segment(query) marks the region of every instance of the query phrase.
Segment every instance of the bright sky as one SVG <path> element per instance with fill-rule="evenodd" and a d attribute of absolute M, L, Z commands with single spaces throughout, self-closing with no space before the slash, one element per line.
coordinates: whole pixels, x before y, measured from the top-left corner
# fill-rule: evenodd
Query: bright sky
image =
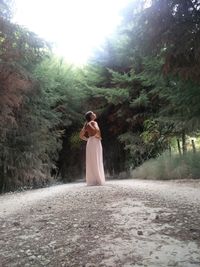
<path fill-rule="evenodd" d="M 92 52 L 93 48 L 99 46 L 107 36 L 111 34 L 119 23 L 121 19 L 119 14 L 120 10 L 131 0 L 53 0 L 15 0 L 16 12 L 13 21 L 25 26 L 32 31 L 36 33 L 41 37 L 49 41 L 54 43 L 54 47 L 53 51 L 57 54 L 62 56 L 72 63 L 79 64 L 84 64 Z"/>

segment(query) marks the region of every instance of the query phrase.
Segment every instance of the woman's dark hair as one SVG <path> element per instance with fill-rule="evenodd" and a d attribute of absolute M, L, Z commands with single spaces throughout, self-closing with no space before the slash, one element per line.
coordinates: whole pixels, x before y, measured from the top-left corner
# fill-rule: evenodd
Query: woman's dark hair
<path fill-rule="evenodd" d="M 88 123 L 89 122 L 91 121 L 91 115 L 94 113 L 92 111 L 88 111 L 87 113 L 86 111 L 85 117 Z"/>

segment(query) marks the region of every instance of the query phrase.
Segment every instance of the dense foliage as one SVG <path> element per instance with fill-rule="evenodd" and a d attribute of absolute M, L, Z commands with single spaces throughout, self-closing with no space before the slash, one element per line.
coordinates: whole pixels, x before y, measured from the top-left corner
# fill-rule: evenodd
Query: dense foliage
<path fill-rule="evenodd" d="M 7 7 L 8 1 L 1 1 L 0 46 L 0 93 L 1 93 L 0 106 L 0 190 L 4 191 L 18 188 L 26 186 L 30 187 L 41 186 L 52 180 L 52 173 L 57 174 L 57 163 L 62 146 L 62 138 L 74 122 L 79 122 L 80 128 L 80 117 L 78 112 L 81 108 L 80 101 L 84 98 L 80 90 L 81 84 L 79 80 L 78 73 L 70 66 L 52 56 L 48 46 L 44 41 L 40 39 L 34 34 L 21 27 L 10 22 L 10 11 Z"/>
<path fill-rule="evenodd" d="M 41 186 L 51 181 L 56 177 L 64 181 L 70 181 L 84 176 L 84 155 L 85 144 L 79 140 L 79 131 L 83 122 L 83 114 L 88 110 L 94 110 L 98 115 L 98 121 L 102 131 L 104 152 L 105 170 L 108 175 L 123 177 L 132 169 L 140 165 L 148 159 L 155 158 L 168 149 L 170 153 L 173 149 L 190 161 L 186 155 L 186 150 L 191 149 L 194 153 L 191 158 L 196 162 L 195 155 L 198 145 L 194 138 L 199 136 L 200 116 L 200 49 L 200 2 L 196 0 L 174 0 L 130 1 L 129 5 L 122 12 L 123 20 L 116 33 L 107 40 L 101 50 L 97 51 L 87 66 L 81 69 L 75 67 L 52 55 L 48 44 L 33 33 L 18 25 L 11 23 L 12 1 L 0 0 L 0 152 L 0 190 L 4 191 L 24 187 Z M 192 177 L 196 179 L 197 165 Z M 188 136 L 194 136 L 192 143 Z"/>
<path fill-rule="evenodd" d="M 37 94 L 36 91 L 35 82 L 31 74 L 32 70 L 35 66 L 46 55 L 47 46 L 45 42 L 37 37 L 36 35 L 17 25 L 11 23 L 9 19 L 10 19 L 11 12 L 9 2 L 0 0 L 0 5 L 0 90 L 1 95 L 0 104 L 0 187 L 3 191 L 12 188 L 22 185 L 28 184 L 32 177 L 38 175 L 33 175 L 36 169 L 40 174 L 41 168 L 38 164 L 37 153 L 41 153 L 38 150 L 35 154 L 34 140 L 31 139 L 32 135 L 30 131 L 37 123 L 34 123 L 34 114 L 35 110 L 33 108 L 33 114 L 27 104 L 32 97 Z M 34 102 L 36 100 L 30 100 Z"/>
<path fill-rule="evenodd" d="M 185 153 L 189 145 L 188 142 L 188 135 L 198 135 L 199 125 L 200 104 L 199 79 L 199 58 L 200 26 L 199 19 L 200 5 L 199 1 L 173 1 L 168 0 L 164 1 L 155 0 L 151 1 L 132 1 L 124 11 L 124 20 L 117 34 L 105 44 L 104 51 L 99 52 L 98 56 L 94 59 L 99 68 L 101 65 L 101 72 L 105 75 L 104 82 L 100 85 L 110 87 L 111 96 L 108 104 L 110 107 L 108 120 L 111 118 L 107 126 L 111 129 L 116 126 L 115 136 L 117 135 L 119 141 L 123 143 L 128 154 L 127 158 L 129 167 L 134 168 L 149 158 L 156 157 L 165 150 L 170 147 L 172 138 L 177 137 L 178 145 L 182 144 L 182 150 L 179 146 L 179 153 Z"/>

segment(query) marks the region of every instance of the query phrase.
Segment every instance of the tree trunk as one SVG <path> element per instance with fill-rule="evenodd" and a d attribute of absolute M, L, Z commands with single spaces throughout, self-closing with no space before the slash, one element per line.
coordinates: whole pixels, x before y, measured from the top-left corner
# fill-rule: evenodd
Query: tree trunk
<path fill-rule="evenodd" d="M 171 158 L 172 153 L 170 143 L 168 146 L 169 151 L 169 155 Z"/>
<path fill-rule="evenodd" d="M 181 152 L 180 140 L 178 139 L 177 138 L 177 143 L 179 155 L 181 156 L 182 153 Z"/>
<path fill-rule="evenodd" d="M 196 153 L 196 149 L 194 140 L 192 140 L 192 143 L 193 153 Z"/>
<path fill-rule="evenodd" d="M 186 135 L 184 130 L 182 133 L 182 147 L 183 153 L 184 155 L 187 151 L 186 142 Z"/>

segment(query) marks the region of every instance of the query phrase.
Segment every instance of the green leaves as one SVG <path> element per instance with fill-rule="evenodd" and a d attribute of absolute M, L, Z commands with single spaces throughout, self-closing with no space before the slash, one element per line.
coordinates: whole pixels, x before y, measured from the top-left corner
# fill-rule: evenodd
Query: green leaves
<path fill-rule="evenodd" d="M 8 1 L 0 1 L 0 81 L 1 85 L 0 92 L 0 137 L 0 188 L 7 189 L 25 185 L 45 184 L 49 179 L 51 171 L 59 160 L 60 173 L 64 179 L 70 180 L 73 172 L 77 178 L 83 168 L 76 159 L 80 159 L 82 148 L 78 134 L 84 120 L 83 115 L 87 110 L 94 110 L 98 115 L 98 122 L 102 130 L 103 142 L 106 149 L 105 157 L 106 167 L 109 172 L 121 171 L 130 167 L 134 168 L 150 158 L 156 157 L 166 149 L 170 141 L 175 137 L 187 134 L 195 134 L 200 128 L 200 103 L 199 80 L 200 75 L 199 50 L 199 1 L 155 0 L 148 4 L 143 0 L 129 3 L 124 13 L 124 18 L 122 24 L 116 32 L 96 53 L 89 64 L 83 68 L 79 69 L 52 55 L 47 43 L 22 27 L 13 24 L 9 21 L 11 8 L 7 6 Z"/>
<path fill-rule="evenodd" d="M 132 108 L 147 107 L 149 106 L 150 102 L 149 98 L 148 97 L 148 96 L 144 90 L 140 93 L 140 96 L 138 98 L 134 99 L 130 102 L 130 107 Z"/>

